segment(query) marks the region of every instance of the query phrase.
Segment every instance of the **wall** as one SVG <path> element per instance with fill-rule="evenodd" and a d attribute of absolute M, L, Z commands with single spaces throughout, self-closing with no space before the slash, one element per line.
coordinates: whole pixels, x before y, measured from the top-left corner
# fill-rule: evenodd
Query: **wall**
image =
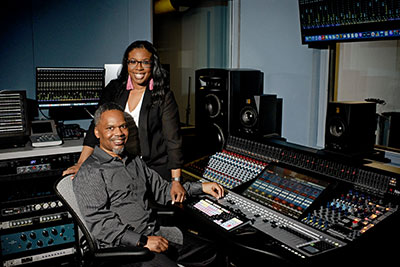
<path fill-rule="evenodd" d="M 9 89 L 25 89 L 29 98 L 35 99 L 35 67 L 102 67 L 106 64 L 115 63 L 120 63 L 124 51 L 129 44 L 135 40 L 140 39 L 152 40 L 152 10 L 151 1 L 131 0 L 110 1 L 106 0 L 59 0 L 55 1 L 37 0 L 3 0 L 0 17 L 0 90 Z"/>
<path fill-rule="evenodd" d="M 123 51 L 130 42 L 137 39 L 151 39 L 151 1 L 131 0 L 108 1 L 104 0 L 60 0 L 56 1 L 34 0 L 7 0 L 2 2 L 0 32 L 0 89 L 26 89 L 30 98 L 35 97 L 35 67 L 68 66 L 101 66 L 112 63 L 120 63 Z M 284 100 L 283 123 L 283 135 L 288 141 L 310 146 L 321 145 L 321 124 L 324 120 L 324 110 L 321 106 L 324 101 L 324 80 L 319 76 L 324 63 L 319 50 L 314 50 L 301 45 L 297 1 L 291 0 L 257 0 L 247 1 L 241 0 L 240 5 L 240 29 L 238 59 L 238 67 L 261 69 L 264 73 L 264 93 L 275 93 Z M 179 45 L 184 48 L 179 56 L 184 69 L 193 62 L 202 67 L 209 67 L 207 62 L 188 61 L 191 57 L 189 49 L 185 47 L 191 43 L 184 42 Z M 188 78 L 182 77 L 181 82 L 182 105 L 186 106 L 185 95 Z M 184 121 L 185 115 L 181 111 L 181 120 Z M 192 104 L 192 116 L 195 110 Z M 194 45 L 200 43 L 193 40 Z M 212 60 L 216 58 L 210 54 Z"/>
<path fill-rule="evenodd" d="M 337 101 L 361 101 L 367 98 L 377 98 L 385 101 L 386 105 L 377 105 L 377 113 L 390 112 L 400 112 L 400 41 L 396 40 L 388 41 L 358 42 L 340 44 L 338 74 Z"/>
<path fill-rule="evenodd" d="M 298 2 L 293 0 L 259 0 L 245 1 L 241 0 L 240 9 L 239 66 L 243 68 L 252 68 L 259 69 L 264 72 L 264 93 L 276 94 L 283 99 L 283 127 L 282 135 L 290 142 L 308 146 L 323 146 L 323 131 L 325 116 L 325 109 L 320 107 L 326 103 L 326 77 L 319 73 L 326 71 L 326 51 L 315 50 L 301 44 L 298 8 Z"/>
<path fill-rule="evenodd" d="M 166 14 L 159 14 L 154 16 L 154 43 L 158 49 L 162 63 L 169 64 L 170 68 L 171 88 L 174 92 L 178 104 L 180 117 L 181 122 L 189 122 L 190 126 L 195 124 L 195 103 L 194 99 L 195 91 L 195 70 L 203 68 L 224 68 L 228 67 L 228 37 L 229 9 L 228 4 L 221 3 L 217 1 L 212 3 L 207 1 L 205 4 L 198 3 L 198 5 L 182 13 L 174 12 Z M 190 99 L 190 115 L 187 119 L 187 110 L 189 97 Z M 189 77 L 190 79 L 190 95 L 188 98 L 189 86 Z"/>

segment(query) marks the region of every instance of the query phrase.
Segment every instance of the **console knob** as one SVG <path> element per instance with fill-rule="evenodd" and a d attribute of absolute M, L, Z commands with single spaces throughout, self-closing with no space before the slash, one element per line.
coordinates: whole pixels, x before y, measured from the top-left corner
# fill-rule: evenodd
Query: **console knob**
<path fill-rule="evenodd" d="M 22 241 L 26 241 L 27 240 L 27 236 L 24 234 L 23 233 L 20 237 L 20 238 Z"/>
<path fill-rule="evenodd" d="M 34 232 L 32 232 L 31 231 L 30 236 L 32 239 L 36 239 L 36 233 Z"/>
<path fill-rule="evenodd" d="M 38 240 L 37 242 L 37 246 L 42 247 L 43 245 L 43 241 L 42 240 Z"/>
<path fill-rule="evenodd" d="M 48 231 L 47 230 L 43 230 L 42 234 L 44 237 L 48 237 L 49 235 Z"/>

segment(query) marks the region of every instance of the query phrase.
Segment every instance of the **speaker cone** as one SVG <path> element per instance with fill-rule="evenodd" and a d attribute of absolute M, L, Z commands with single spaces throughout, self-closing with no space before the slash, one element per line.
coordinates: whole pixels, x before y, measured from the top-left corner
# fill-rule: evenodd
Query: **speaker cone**
<path fill-rule="evenodd" d="M 205 97 L 205 101 L 204 106 L 207 113 L 210 118 L 214 118 L 218 116 L 221 112 L 221 103 L 219 98 L 214 94 L 209 94 Z"/>
<path fill-rule="evenodd" d="M 213 140 L 214 144 L 213 143 L 214 147 L 218 148 L 218 150 L 222 150 L 222 149 L 224 146 L 225 142 L 225 138 L 223 130 L 220 126 L 215 123 L 213 123 L 213 127 L 211 128 L 209 133 L 211 137 L 210 141 L 211 140 Z"/>

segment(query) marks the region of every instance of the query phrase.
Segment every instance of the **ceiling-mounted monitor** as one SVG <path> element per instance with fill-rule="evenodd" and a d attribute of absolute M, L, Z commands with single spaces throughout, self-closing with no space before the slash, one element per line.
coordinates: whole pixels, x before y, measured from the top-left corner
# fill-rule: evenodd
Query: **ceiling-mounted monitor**
<path fill-rule="evenodd" d="M 302 44 L 306 44 L 312 47 L 316 47 L 323 48 L 338 42 L 349 42 L 400 39 L 400 1 L 396 0 L 299 0 L 299 9 L 301 32 Z"/>

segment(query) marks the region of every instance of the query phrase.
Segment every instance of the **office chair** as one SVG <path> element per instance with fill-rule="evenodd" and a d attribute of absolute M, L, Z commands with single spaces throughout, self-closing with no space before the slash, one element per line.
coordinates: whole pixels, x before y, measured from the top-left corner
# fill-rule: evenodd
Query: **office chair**
<path fill-rule="evenodd" d="M 145 261 L 151 258 L 152 254 L 147 248 L 129 247 L 99 248 L 93 236 L 89 231 L 85 221 L 79 209 L 73 189 L 71 175 L 60 178 L 55 184 L 54 189 L 60 200 L 72 216 L 74 220 L 77 224 L 83 235 L 79 243 L 81 256 L 80 265 L 83 266 L 97 266 L 109 262 L 112 264 L 119 262 L 124 263 L 132 263 Z"/>

